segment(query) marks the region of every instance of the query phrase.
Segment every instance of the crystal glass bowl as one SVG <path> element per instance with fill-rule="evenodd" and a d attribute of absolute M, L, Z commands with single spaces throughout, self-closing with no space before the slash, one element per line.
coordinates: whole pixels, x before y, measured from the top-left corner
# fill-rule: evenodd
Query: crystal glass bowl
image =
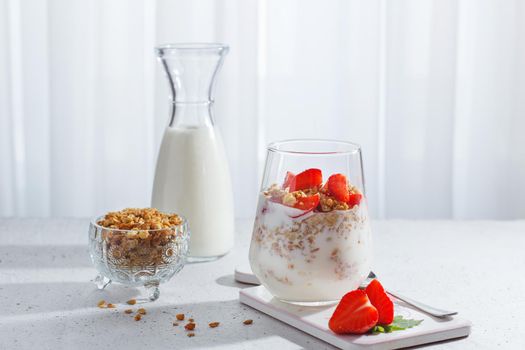
<path fill-rule="evenodd" d="M 188 252 L 190 234 L 186 220 L 181 217 L 182 223 L 173 227 L 151 230 L 126 230 L 101 227 L 98 223 L 101 218 L 96 218 L 90 223 L 89 232 L 89 251 L 92 262 L 99 273 L 95 279 L 98 289 L 104 289 L 110 282 L 117 282 L 131 286 L 144 286 L 151 301 L 155 300 L 160 296 L 159 284 L 167 281 L 182 269 L 185 263 Z"/>

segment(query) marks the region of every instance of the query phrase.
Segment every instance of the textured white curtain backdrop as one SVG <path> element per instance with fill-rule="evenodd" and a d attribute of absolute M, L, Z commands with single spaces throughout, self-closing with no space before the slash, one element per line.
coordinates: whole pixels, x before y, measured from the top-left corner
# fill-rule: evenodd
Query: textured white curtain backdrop
<path fill-rule="evenodd" d="M 236 216 L 252 217 L 265 155 L 265 143 L 280 139 L 307 137 L 353 140 L 363 146 L 369 204 L 375 218 L 525 218 L 525 2 L 517 0 L 312 1 L 286 0 L 237 1 L 63 0 L 0 0 L 0 216 L 88 216 L 127 206 L 149 206 L 157 149 L 168 117 L 168 88 L 153 52 L 154 45 L 167 42 L 220 41 L 232 46 L 218 81 L 216 97 L 216 120 L 224 136 L 235 189 Z"/>

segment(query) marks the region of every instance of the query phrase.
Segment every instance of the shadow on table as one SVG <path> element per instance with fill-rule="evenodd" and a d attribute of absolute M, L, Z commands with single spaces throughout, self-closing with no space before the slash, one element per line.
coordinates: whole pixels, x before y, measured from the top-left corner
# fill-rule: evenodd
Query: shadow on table
<path fill-rule="evenodd" d="M 66 267 L 70 268 L 79 267 L 91 267 L 87 243 L 83 245 L 0 245 L 0 268 L 61 268 Z"/>
<path fill-rule="evenodd" d="M 96 307 L 98 302 L 103 299 L 109 302 L 123 302 L 132 298 L 136 298 L 140 293 L 137 288 L 129 287 L 119 284 L 112 284 L 111 287 L 104 290 L 98 290 L 92 282 L 62 282 L 58 283 L 24 283 L 0 284 L 0 301 L 3 305 L 2 312 L 5 315 L 29 315 L 38 313 L 69 312 L 85 308 Z"/>
<path fill-rule="evenodd" d="M 56 339 L 60 337 L 60 348 L 78 348 L 78 344 L 82 344 L 82 348 L 96 348 L 100 346 L 136 349 L 143 348 L 174 348 L 188 349 L 195 348 L 208 348 L 220 346 L 232 347 L 236 345 L 242 346 L 246 341 L 257 341 L 264 338 L 273 338 L 271 344 L 278 348 L 292 345 L 307 349 L 335 349 L 329 345 L 240 303 L 237 299 L 224 301 L 163 305 L 157 302 L 140 305 L 148 311 L 139 322 L 133 321 L 133 315 L 124 314 L 123 310 L 129 306 L 120 306 L 116 309 L 104 310 L 94 308 L 91 312 L 66 314 L 62 318 L 51 314 L 44 319 L 39 314 L 38 321 L 27 317 L 11 321 L 4 319 L 3 327 L 7 334 L 14 334 L 4 339 L 7 346 L 14 343 L 23 348 L 38 346 L 51 347 L 56 344 Z M 187 337 L 183 321 L 177 326 L 172 325 L 178 313 L 184 313 L 186 318 L 193 317 L 196 323 L 195 337 Z M 15 330 L 25 328 L 38 333 L 40 337 L 27 337 L 15 339 Z M 208 328 L 208 323 L 214 321 L 221 322 L 218 328 Z M 248 326 L 242 323 L 247 319 L 253 319 L 253 324 Z M 101 337 L 107 330 L 111 330 L 108 337 Z"/>
<path fill-rule="evenodd" d="M 236 281 L 233 274 L 229 274 L 220 277 L 215 280 L 216 283 L 222 286 L 237 288 L 238 288 L 242 289 L 256 286 L 256 285 L 240 283 Z"/>

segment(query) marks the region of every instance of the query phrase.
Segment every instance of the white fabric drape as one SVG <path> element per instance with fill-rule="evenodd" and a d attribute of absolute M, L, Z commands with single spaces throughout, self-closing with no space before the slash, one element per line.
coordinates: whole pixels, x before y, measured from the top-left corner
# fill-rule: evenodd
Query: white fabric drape
<path fill-rule="evenodd" d="M 252 217 L 264 160 L 266 143 L 279 139 L 312 137 L 352 140 L 363 146 L 369 204 L 375 218 L 525 218 L 525 4 L 518 0 L 311 1 L 295 0 L 228 1 L 118 0 L 109 1 L 65 0 L 0 0 L 0 216 L 89 216 L 128 206 L 148 206 L 158 145 L 168 116 L 167 85 L 153 54 L 154 45 L 167 42 L 214 41 L 226 42 L 232 47 L 218 80 L 215 116 L 224 137 L 234 183 L 237 217 Z"/>

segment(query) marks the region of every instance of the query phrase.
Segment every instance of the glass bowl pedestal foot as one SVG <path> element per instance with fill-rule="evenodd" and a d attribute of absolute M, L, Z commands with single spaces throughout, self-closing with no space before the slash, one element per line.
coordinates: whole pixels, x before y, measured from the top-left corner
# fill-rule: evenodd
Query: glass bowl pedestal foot
<path fill-rule="evenodd" d="M 98 274 L 93 281 L 99 290 L 103 290 L 112 282 L 111 279 L 110 279 L 106 277 L 101 274 Z"/>
<path fill-rule="evenodd" d="M 146 296 L 150 301 L 154 301 L 158 299 L 160 295 L 159 285 L 159 281 L 149 281 L 151 282 L 147 282 L 144 286 L 146 292 Z"/>

